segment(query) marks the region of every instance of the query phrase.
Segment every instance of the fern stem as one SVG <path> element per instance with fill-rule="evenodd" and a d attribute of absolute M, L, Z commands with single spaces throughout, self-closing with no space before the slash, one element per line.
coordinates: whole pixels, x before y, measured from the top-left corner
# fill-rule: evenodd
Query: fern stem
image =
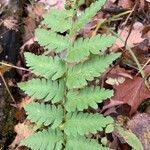
<path fill-rule="evenodd" d="M 72 47 L 73 44 L 76 38 L 76 33 L 72 32 L 73 30 L 72 31 L 74 24 L 75 20 L 76 22 L 77 9 L 79 0 L 74 0 L 74 3 L 73 8 L 74 6 L 73 10 L 72 23 L 71 28 L 69 32 L 69 37 L 70 41 L 68 49 L 71 47 Z M 65 104 L 67 100 L 67 95 L 68 89 L 66 85 L 65 83 L 65 85 L 65 90 L 64 99 L 62 105 L 62 106 L 64 110 L 64 118 L 63 122 L 66 122 L 67 111 L 64 106 L 65 106 Z M 68 64 L 66 60 L 65 63 L 67 70 L 66 68 L 66 73 L 64 77 L 65 82 L 66 83 L 67 82 L 66 78 L 67 78 L 68 69 L 70 65 L 69 62 Z M 67 136 L 63 130 L 64 141 L 64 145 L 67 145 L 66 144 L 67 140 Z M 65 150 L 65 146 L 64 146 L 63 150 L 64 149 Z"/>

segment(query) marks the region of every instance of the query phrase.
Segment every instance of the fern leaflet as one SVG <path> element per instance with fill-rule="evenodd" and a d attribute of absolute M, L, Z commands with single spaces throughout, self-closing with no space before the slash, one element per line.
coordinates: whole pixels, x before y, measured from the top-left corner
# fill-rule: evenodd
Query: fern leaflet
<path fill-rule="evenodd" d="M 44 99 L 45 102 L 50 100 L 53 102 L 51 103 L 56 103 L 62 100 L 64 96 L 64 82 L 62 81 L 59 82 L 55 81 L 47 80 L 43 78 L 44 79 L 33 79 L 26 82 L 18 83 L 18 85 L 24 92 L 30 96 L 35 99 Z"/>
<path fill-rule="evenodd" d="M 67 120 L 64 125 L 64 129 L 65 133 L 69 136 L 75 136 L 75 138 L 78 134 L 81 135 L 82 135 L 90 133 L 97 133 L 97 131 L 103 131 L 101 130 L 109 124 L 113 123 L 113 119 L 112 118 L 108 116 L 109 117 L 104 117 L 103 115 L 97 114 L 81 113 L 83 112 L 78 113 L 76 112 L 74 113 L 70 113 L 67 115 L 67 119 L 65 120 Z"/>
<path fill-rule="evenodd" d="M 99 87 L 87 87 L 83 89 L 82 89 L 79 91 L 69 91 L 67 94 L 67 100 L 65 106 L 66 110 L 69 112 L 78 110 L 79 111 L 83 111 L 83 109 L 87 109 L 89 106 L 95 109 L 99 108 L 98 107 L 97 103 L 101 103 L 104 100 L 111 97 L 112 95 L 113 97 L 113 92 L 110 90 L 105 90 L 104 88 L 100 89 Z"/>
<path fill-rule="evenodd" d="M 65 73 L 66 69 L 64 62 L 58 57 L 50 57 L 42 55 L 38 56 L 34 54 L 30 53 L 26 52 L 28 53 L 25 53 L 25 57 L 27 66 L 32 70 L 32 72 L 38 76 L 42 76 L 46 78 L 52 78 L 52 80 L 55 80 L 59 78 Z"/>
<path fill-rule="evenodd" d="M 63 135 L 62 132 L 53 130 L 49 128 L 48 130 L 40 131 L 30 136 L 22 141 L 20 145 L 23 145 L 29 147 L 33 150 L 61 150 L 62 148 L 63 139 Z"/>
<path fill-rule="evenodd" d="M 101 35 L 96 35 L 96 36 L 89 38 L 84 39 L 82 38 L 78 39 L 74 44 L 68 51 L 67 60 L 69 62 L 79 62 L 84 59 L 90 55 L 90 51 L 93 54 L 97 54 L 101 51 L 102 52 L 112 45 L 114 42 L 116 38 L 115 37 L 111 35 L 106 35 L 108 36 L 104 35 L 100 36 Z"/>
<path fill-rule="evenodd" d="M 108 150 L 108 148 L 101 146 L 103 145 L 98 144 L 96 140 L 92 139 L 88 139 L 82 136 L 79 136 L 75 137 L 69 137 L 67 140 L 66 146 L 66 150 Z"/>
<path fill-rule="evenodd" d="M 45 30 L 47 29 L 41 29 L 39 28 L 35 30 L 35 35 L 37 38 L 37 40 L 40 45 L 45 47 L 45 49 L 51 50 L 55 50 L 56 52 L 60 52 L 67 48 L 68 46 L 68 38 L 55 33 L 51 31 Z"/>
<path fill-rule="evenodd" d="M 28 116 L 26 117 L 32 121 L 30 122 L 33 122 L 39 125 L 45 124 L 43 125 L 47 126 L 51 124 L 52 124 L 52 129 L 53 129 L 59 126 L 63 119 L 63 110 L 60 106 L 58 107 L 54 106 L 56 105 L 48 105 L 48 104 L 46 105 L 42 103 L 43 104 L 36 103 L 33 103 L 29 104 L 24 107 L 27 114 Z"/>
<path fill-rule="evenodd" d="M 71 28 L 71 21 L 72 23 L 71 16 L 73 15 L 73 11 L 71 10 L 64 10 L 52 9 L 45 15 L 44 16 L 44 20 L 40 23 L 45 24 L 54 31 L 63 33 L 64 32 Z"/>
<path fill-rule="evenodd" d="M 120 56 L 120 53 L 118 53 L 114 54 L 105 56 L 97 56 L 93 57 L 89 60 L 85 62 L 82 64 L 78 64 L 71 68 L 69 68 L 67 78 L 67 82 L 66 84 L 69 89 L 77 88 L 81 88 L 86 85 L 87 85 L 87 80 L 90 81 L 91 81 L 96 77 L 100 76 L 100 74 L 104 72 L 109 65 L 116 59 Z"/>

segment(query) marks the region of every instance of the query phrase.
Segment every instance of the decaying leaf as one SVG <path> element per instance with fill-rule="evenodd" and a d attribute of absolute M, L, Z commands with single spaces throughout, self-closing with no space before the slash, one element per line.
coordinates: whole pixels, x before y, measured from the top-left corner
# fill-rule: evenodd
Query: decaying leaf
<path fill-rule="evenodd" d="M 40 2 L 45 4 L 46 8 L 54 7 L 60 9 L 64 8 L 64 6 L 65 0 L 40 0 Z"/>
<path fill-rule="evenodd" d="M 130 130 L 138 137 L 142 144 L 144 148 L 144 150 L 149 150 L 150 146 L 150 115 L 148 115 L 144 113 L 140 114 L 138 114 L 133 117 L 130 121 L 128 121 L 127 125 Z"/>
<path fill-rule="evenodd" d="M 22 99 L 20 104 L 19 105 L 19 109 L 21 109 L 26 105 L 34 101 L 33 100 L 33 99 L 27 96 L 28 97 L 26 97 Z"/>
<path fill-rule="evenodd" d="M 25 32 L 23 38 L 23 42 L 25 43 L 29 40 L 34 37 L 34 31 L 36 27 L 36 22 L 33 18 L 29 17 L 28 17 L 24 19 L 25 24 L 24 28 Z"/>
<path fill-rule="evenodd" d="M 30 135 L 34 133 L 33 127 L 31 126 L 30 121 L 29 123 L 26 119 L 23 123 L 18 123 L 15 127 L 14 129 L 17 134 L 14 140 L 10 146 L 8 147 L 13 150 L 17 147 L 15 146 L 18 146 L 22 139 L 23 140 L 25 138 L 26 138 Z"/>
<path fill-rule="evenodd" d="M 3 25 L 10 30 L 16 30 L 17 22 L 17 20 L 12 17 L 9 17 L 3 20 Z"/>
<path fill-rule="evenodd" d="M 142 23 L 138 22 L 136 22 L 135 24 L 134 22 L 133 28 L 130 34 L 130 27 L 125 27 L 124 29 L 120 29 L 118 30 L 118 34 L 121 39 L 125 41 L 127 38 L 128 37 L 127 44 L 130 48 L 131 48 L 144 41 L 144 38 L 142 38 L 142 31 L 144 27 Z M 117 39 L 115 43 L 111 48 L 110 50 L 113 51 L 119 48 L 120 48 L 124 47 L 124 43 L 119 39 Z M 128 36 L 129 35 L 129 38 Z"/>
<path fill-rule="evenodd" d="M 119 0 L 118 5 L 125 9 L 131 9 L 133 6 L 133 1 L 131 0 Z"/>

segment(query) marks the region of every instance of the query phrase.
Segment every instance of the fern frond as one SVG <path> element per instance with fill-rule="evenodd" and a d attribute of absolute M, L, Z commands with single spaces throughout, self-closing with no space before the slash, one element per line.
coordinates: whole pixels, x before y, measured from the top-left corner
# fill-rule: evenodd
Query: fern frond
<path fill-rule="evenodd" d="M 97 131 L 102 131 L 102 129 L 106 127 L 109 124 L 113 123 L 113 119 L 112 118 L 108 116 L 109 117 L 104 117 L 104 116 L 97 113 L 98 114 L 81 113 L 83 112 L 78 113 L 76 112 L 74 113 L 69 113 L 66 118 L 66 121 L 64 125 L 64 129 L 65 133 L 69 136 L 73 136 L 82 135 L 90 133 L 97 133 Z"/>
<path fill-rule="evenodd" d="M 113 54 L 105 56 L 95 56 L 91 58 L 91 59 L 87 61 L 82 64 L 78 64 L 71 68 L 69 68 L 67 78 L 67 82 L 66 84 L 69 89 L 76 88 L 81 88 L 86 85 L 87 85 L 87 80 L 90 81 L 91 81 L 96 77 L 100 76 L 107 68 L 110 64 L 120 56 L 120 53 L 115 53 L 117 54 Z"/>
<path fill-rule="evenodd" d="M 52 124 L 52 129 L 53 129 L 59 126 L 63 119 L 63 108 L 62 110 L 61 106 L 57 107 L 54 105 L 50 105 L 46 104 L 48 105 L 41 103 L 43 104 L 35 103 L 33 103 L 35 102 L 28 104 L 24 106 L 27 116 L 28 114 L 27 118 L 38 125 L 40 125 L 45 124 L 43 125 L 47 126 L 51 124 Z"/>
<path fill-rule="evenodd" d="M 57 52 L 61 52 L 62 51 L 68 47 L 68 38 L 55 33 L 51 31 L 45 30 L 47 29 L 41 29 L 39 28 L 35 30 L 35 35 L 39 44 L 49 50 L 53 50 Z"/>
<path fill-rule="evenodd" d="M 40 55 L 38 56 L 34 54 L 26 52 L 24 55 L 25 55 L 26 63 L 28 67 L 32 70 L 32 72 L 38 76 L 42 76 L 46 78 L 52 78 L 52 80 L 55 80 L 59 78 L 65 73 L 66 69 L 66 67 L 63 61 L 58 57 L 57 56 L 53 58 L 54 57 L 49 57 L 44 55 Z"/>
<path fill-rule="evenodd" d="M 35 99 L 44 99 L 45 102 L 50 101 L 51 99 L 52 103 L 56 103 L 62 100 L 64 96 L 64 82 L 62 81 L 59 82 L 55 81 L 47 80 L 43 78 L 44 79 L 33 79 L 26 82 L 24 82 L 18 83 L 19 88 L 23 90 L 24 92 L 30 96 Z"/>
<path fill-rule="evenodd" d="M 101 103 L 104 100 L 111 97 L 112 95 L 113 97 L 113 91 L 111 90 L 107 90 L 103 88 L 95 87 L 87 87 L 83 89 L 82 89 L 79 91 L 69 91 L 67 94 L 67 100 L 65 106 L 66 110 L 69 112 L 75 111 L 77 110 L 82 111 L 83 109 L 87 109 L 89 106 L 95 109 L 99 108 L 98 107 L 97 103 Z"/>
<path fill-rule="evenodd" d="M 32 149 L 33 150 L 61 150 L 62 148 L 63 139 L 63 135 L 62 132 L 53 130 L 51 129 L 47 129 L 49 130 L 40 131 L 32 135 L 25 139 L 21 142 L 20 146 L 26 146 Z"/>
<path fill-rule="evenodd" d="M 79 62 L 84 59 L 90 55 L 90 51 L 93 54 L 97 54 L 101 51 L 102 52 L 112 45 L 114 42 L 116 38 L 114 36 L 110 35 L 96 35 L 96 36 L 89 38 L 84 39 L 82 38 L 78 39 L 74 44 L 68 51 L 67 60 L 69 62 Z"/>
<path fill-rule="evenodd" d="M 71 22 L 72 22 L 71 18 L 73 15 L 73 11 L 71 10 L 65 10 L 51 9 L 45 16 L 44 14 L 44 19 L 41 23 L 46 25 L 54 31 L 63 33 L 64 32 L 71 28 Z"/>
<path fill-rule="evenodd" d="M 92 139 L 88 139 L 83 136 L 79 136 L 75 137 L 68 137 L 66 145 L 66 149 L 64 150 L 109 150 L 108 148 L 101 146 L 103 145 L 98 144 L 97 140 Z"/>
<path fill-rule="evenodd" d="M 96 14 L 101 8 L 104 4 L 106 0 L 99 0 L 95 2 L 90 5 L 85 11 L 86 12 L 84 12 L 79 16 L 77 21 L 75 22 L 73 26 L 72 33 L 73 35 L 76 31 L 77 32 L 84 26 L 89 22 L 90 22 L 91 18 L 95 16 Z"/>

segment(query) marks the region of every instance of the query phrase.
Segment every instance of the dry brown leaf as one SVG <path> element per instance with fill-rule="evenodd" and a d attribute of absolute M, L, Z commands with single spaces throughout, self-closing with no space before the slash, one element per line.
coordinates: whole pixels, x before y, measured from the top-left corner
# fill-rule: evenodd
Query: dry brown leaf
<path fill-rule="evenodd" d="M 10 30 L 16 30 L 17 28 L 16 29 L 17 24 L 17 20 L 12 17 L 9 17 L 3 20 L 3 25 Z"/>
<path fill-rule="evenodd" d="M 27 46 L 28 49 L 33 43 L 34 45 L 35 40 L 35 37 L 34 37 L 30 39 L 22 45 L 20 49 L 22 50 Z"/>
<path fill-rule="evenodd" d="M 111 102 L 109 103 L 112 103 L 112 100 L 114 104 L 115 102 L 116 101 L 120 101 L 124 103 L 126 103 L 131 106 L 131 113 L 133 113 L 137 111 L 137 109 L 142 102 L 146 99 L 150 98 L 150 92 L 147 87 L 146 87 L 144 82 L 142 78 L 140 77 L 135 77 L 132 79 L 126 79 L 126 81 L 124 83 L 117 86 L 114 86 L 115 92 L 114 96 L 111 98 Z"/>
<path fill-rule="evenodd" d="M 126 71 L 123 67 L 122 69 L 118 64 L 116 67 L 110 70 L 107 76 L 108 77 L 114 78 L 119 77 L 121 77 L 133 79 L 133 77 L 129 74 L 131 73 L 127 72 L 127 69 Z"/>
<path fill-rule="evenodd" d="M 145 150 L 149 150 L 150 146 L 150 115 L 145 114 L 147 113 L 143 113 L 141 114 L 136 114 L 130 121 L 129 120 L 127 124 L 129 129 L 137 136 L 143 145 L 144 149 Z"/>
<path fill-rule="evenodd" d="M 20 101 L 22 102 L 18 105 L 19 107 L 19 109 L 21 109 L 26 105 L 34 101 L 33 100 L 33 99 L 27 96 L 27 97 L 24 98 Z"/>
<path fill-rule="evenodd" d="M 14 129 L 17 134 L 13 142 L 12 143 L 9 147 L 9 148 L 14 150 L 15 149 L 18 144 L 19 146 L 19 144 L 21 141 L 22 140 L 26 138 L 32 134 L 34 133 L 34 131 L 31 125 L 31 123 L 26 120 L 22 123 L 18 123 L 14 128 Z"/>
<path fill-rule="evenodd" d="M 42 17 L 45 12 L 44 6 L 40 3 L 36 3 L 33 5 L 28 5 L 27 8 L 26 8 L 29 13 L 29 16 L 36 19 L 39 19 L 39 17 Z"/>
<path fill-rule="evenodd" d="M 126 79 L 127 78 L 133 79 L 132 78 L 132 77 L 124 68 L 120 68 L 119 66 L 114 67 L 116 68 L 110 69 L 112 70 L 108 73 L 106 83 L 112 85 L 118 85 L 123 83 Z"/>
<path fill-rule="evenodd" d="M 113 86 L 115 90 L 114 96 L 111 99 L 110 103 L 102 108 L 105 109 L 110 108 L 110 107 L 122 104 L 127 104 L 132 107 L 131 108 L 130 114 L 131 114 L 137 111 L 137 109 L 142 102 L 147 99 L 150 98 L 150 91 L 146 86 L 144 81 L 143 78 L 135 76 L 133 77 L 128 74 L 126 70 L 117 66 L 116 68 L 112 69 L 112 70 L 107 76 L 107 78 L 112 77 L 110 78 L 116 79 L 116 78 L 121 76 L 125 77 L 125 81 L 121 84 L 121 83 L 117 85 L 115 83 Z M 150 65 L 146 66 L 145 70 L 144 70 L 146 75 L 148 76 L 150 73 Z"/>
<path fill-rule="evenodd" d="M 127 45 L 131 48 L 144 41 L 144 38 L 142 38 L 142 31 L 144 27 L 142 23 L 138 22 L 136 22 L 133 26 L 133 28 L 129 36 L 129 38 L 128 35 L 130 30 L 130 27 L 126 27 L 123 29 L 119 29 L 118 34 L 121 39 L 125 41 L 126 39 L 128 37 L 127 43 Z M 110 49 L 110 51 L 114 51 L 120 48 L 124 47 L 124 43 L 119 39 L 117 39 L 115 43 Z"/>
<path fill-rule="evenodd" d="M 131 9 L 133 6 L 133 1 L 129 0 L 119 0 L 118 5 L 119 6 L 120 6 L 125 9 Z"/>
<path fill-rule="evenodd" d="M 34 34 L 33 33 L 36 27 L 36 23 L 35 19 L 31 18 L 32 17 L 27 17 L 27 19 L 26 17 L 24 21 L 25 23 L 24 30 L 25 30 L 23 38 L 23 42 L 25 43 L 30 39 L 34 37 Z"/>
<path fill-rule="evenodd" d="M 59 9 L 63 9 L 64 8 L 65 0 L 40 0 L 39 2 L 43 3 L 46 7 L 46 9 L 48 9 L 52 7 L 58 8 Z"/>

